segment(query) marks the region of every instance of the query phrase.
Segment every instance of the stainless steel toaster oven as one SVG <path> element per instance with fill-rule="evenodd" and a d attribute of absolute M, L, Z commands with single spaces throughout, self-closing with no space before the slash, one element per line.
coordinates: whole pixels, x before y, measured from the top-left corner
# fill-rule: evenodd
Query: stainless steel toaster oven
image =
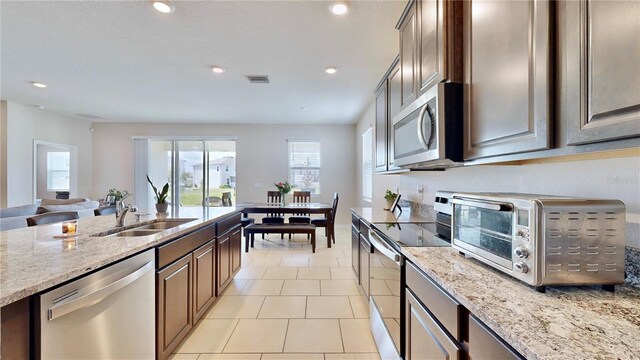
<path fill-rule="evenodd" d="M 603 285 L 607 286 L 624 283 L 625 220 L 625 204 L 618 200 L 584 199 L 542 195 L 502 193 L 455 193 L 453 197 L 452 232 L 452 246 L 459 251 L 493 267 L 543 291 L 546 285 Z"/>

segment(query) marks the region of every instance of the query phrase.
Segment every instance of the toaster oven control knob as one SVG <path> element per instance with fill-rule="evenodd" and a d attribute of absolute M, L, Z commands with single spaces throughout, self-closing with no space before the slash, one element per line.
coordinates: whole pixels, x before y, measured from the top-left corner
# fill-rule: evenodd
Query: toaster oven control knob
<path fill-rule="evenodd" d="M 529 270 L 528 265 L 523 262 L 517 262 L 515 265 L 515 269 L 519 272 L 526 274 Z"/>
<path fill-rule="evenodd" d="M 524 235 L 526 235 L 524 231 L 522 229 L 518 229 L 516 232 L 516 236 L 521 237 L 527 237 Z"/>
<path fill-rule="evenodd" d="M 519 258 L 527 258 L 530 254 L 529 250 L 525 246 L 521 245 L 517 247 L 516 247 L 514 251 L 515 255 Z"/>

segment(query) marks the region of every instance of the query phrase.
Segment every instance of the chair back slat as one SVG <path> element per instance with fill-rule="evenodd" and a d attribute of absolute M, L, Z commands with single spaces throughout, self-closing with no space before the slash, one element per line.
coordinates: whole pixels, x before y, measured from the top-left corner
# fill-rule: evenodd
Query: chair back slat
<path fill-rule="evenodd" d="M 311 192 L 309 191 L 294 191 L 293 194 L 293 202 L 296 203 L 310 203 L 311 201 Z M 301 213 L 296 215 L 300 216 L 310 216 L 310 214 L 308 213 Z"/>
<path fill-rule="evenodd" d="M 281 204 L 282 199 L 281 198 L 282 194 L 278 191 L 267 191 L 267 203 L 270 204 Z M 272 217 L 282 216 L 284 214 L 276 213 L 270 213 L 266 215 Z"/>

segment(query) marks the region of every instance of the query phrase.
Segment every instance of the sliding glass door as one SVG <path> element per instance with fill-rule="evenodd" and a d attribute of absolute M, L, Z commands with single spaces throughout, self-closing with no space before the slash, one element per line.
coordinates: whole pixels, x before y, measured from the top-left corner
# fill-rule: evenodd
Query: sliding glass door
<path fill-rule="evenodd" d="M 148 174 L 158 189 L 168 182 L 170 187 L 169 201 L 174 214 L 181 208 L 202 208 L 220 206 L 230 206 L 235 204 L 236 182 L 236 159 L 235 140 L 163 140 L 150 139 L 148 146 Z M 150 196 L 148 208 L 153 209 L 154 199 Z"/>

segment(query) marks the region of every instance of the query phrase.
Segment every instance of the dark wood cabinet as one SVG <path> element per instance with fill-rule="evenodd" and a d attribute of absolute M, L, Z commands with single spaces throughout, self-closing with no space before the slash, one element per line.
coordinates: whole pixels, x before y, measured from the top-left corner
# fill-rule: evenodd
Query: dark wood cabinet
<path fill-rule="evenodd" d="M 241 266 L 242 243 L 241 228 L 237 228 L 231 232 L 230 239 L 230 245 L 231 249 L 230 253 L 231 261 L 230 260 L 231 265 L 231 269 L 232 277 L 240 270 Z"/>
<path fill-rule="evenodd" d="M 212 240 L 192 253 L 193 259 L 193 281 L 194 285 L 193 294 L 193 324 L 195 324 L 204 314 L 215 300 L 216 296 L 215 281 L 215 241 Z"/>
<path fill-rule="evenodd" d="M 416 77 L 415 73 L 416 69 L 417 33 L 418 28 L 416 15 L 417 11 L 417 1 L 411 0 L 402 16 L 398 26 L 400 43 L 400 66 L 401 88 L 401 104 L 402 108 L 406 107 L 416 99 Z"/>
<path fill-rule="evenodd" d="M 363 294 L 367 301 L 369 300 L 370 292 L 370 264 L 371 244 L 368 239 L 368 233 L 360 233 L 359 260 L 360 286 L 362 290 Z"/>
<path fill-rule="evenodd" d="M 469 320 L 468 324 L 469 334 L 468 351 L 469 359 L 480 360 L 484 359 L 507 360 L 523 360 L 524 358 L 514 350 L 495 334 L 483 323 L 473 315 L 469 315 Z"/>
<path fill-rule="evenodd" d="M 565 1 L 558 4 L 560 43 L 559 47 L 561 90 L 560 105 L 566 133 L 567 145 L 575 145 L 640 136 L 640 20 L 640 1 L 583 1 Z"/>
<path fill-rule="evenodd" d="M 384 78 L 375 94 L 375 164 L 377 173 L 387 171 L 388 157 L 388 109 L 387 105 L 388 101 L 388 91 L 387 80 Z"/>
<path fill-rule="evenodd" d="M 551 1 L 515 1 L 475 0 L 464 4 L 465 121 L 464 160 L 545 149 L 551 146 L 550 118 L 553 89 L 551 78 Z"/>
<path fill-rule="evenodd" d="M 462 56 L 462 2 L 447 0 L 420 0 L 417 5 L 419 42 L 418 40 L 417 72 L 418 96 L 422 95 L 429 89 L 438 83 L 444 81 L 459 82 L 463 81 L 462 71 L 463 67 Z"/>
<path fill-rule="evenodd" d="M 407 289 L 405 292 L 406 299 L 405 310 L 405 360 L 420 360 L 427 359 L 434 360 L 439 359 L 448 360 L 465 359 L 464 353 L 460 344 L 447 333 L 436 320 L 434 316 L 419 302 L 412 292 Z M 495 359 L 490 356 L 483 359 Z"/>
<path fill-rule="evenodd" d="M 232 278 L 231 261 L 231 238 L 230 233 L 228 233 L 218 237 L 217 242 L 217 270 L 216 293 L 219 296 L 230 282 Z"/>
<path fill-rule="evenodd" d="M 157 272 L 156 276 L 157 306 L 156 310 L 157 342 L 157 358 L 162 359 L 167 358 L 193 326 L 192 311 L 192 301 L 193 291 L 192 278 L 193 264 L 192 253 L 189 254 L 163 269 Z"/>

